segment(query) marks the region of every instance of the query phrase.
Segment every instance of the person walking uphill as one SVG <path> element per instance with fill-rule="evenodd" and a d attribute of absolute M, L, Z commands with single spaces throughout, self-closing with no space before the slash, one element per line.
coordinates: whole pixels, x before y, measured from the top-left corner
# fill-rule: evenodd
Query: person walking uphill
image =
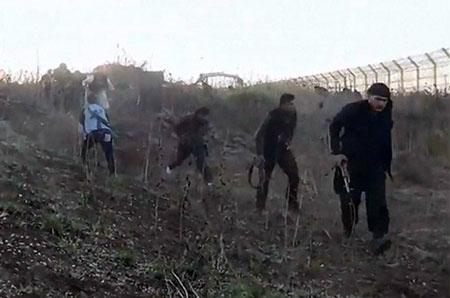
<path fill-rule="evenodd" d="M 205 142 L 205 136 L 209 129 L 209 124 L 208 117 L 210 113 L 209 109 L 205 107 L 201 107 L 192 114 L 190 114 L 181 119 L 181 121 L 175 125 L 174 130 L 178 138 L 178 144 L 176 160 L 167 166 L 166 170 L 167 174 L 171 174 L 172 170 L 183 163 L 185 159 L 189 157 L 192 153 L 196 160 L 197 169 L 202 173 L 204 181 L 210 186 L 212 185 L 212 175 L 210 169 L 206 163 L 206 158 L 208 154 L 207 146 Z"/>
<path fill-rule="evenodd" d="M 335 162 L 337 166 L 334 179 L 334 190 L 340 197 L 341 210 L 345 236 L 350 237 L 358 220 L 358 210 L 361 200 L 361 194 L 365 191 L 368 228 L 373 235 L 372 247 L 375 254 L 380 254 L 390 248 L 391 241 L 385 238 L 389 227 L 389 215 L 386 200 L 385 181 L 386 173 L 391 176 L 392 145 L 391 136 L 391 130 L 393 126 L 392 115 L 393 105 L 390 96 L 390 89 L 384 83 L 374 83 L 367 91 L 368 99 L 347 104 L 334 118 L 329 128 L 331 152 L 335 157 Z M 346 165 L 350 181 L 350 190 L 348 194 L 344 184 L 343 174 L 340 168 L 343 164 Z"/>
<path fill-rule="evenodd" d="M 88 104 L 88 97 L 95 96 L 97 103 L 101 106 L 106 110 L 110 108 L 109 99 L 107 95 L 107 91 L 111 91 L 115 89 L 113 85 L 107 76 L 107 75 L 101 72 L 96 72 L 88 75 L 82 82 L 82 85 L 85 89 L 85 106 L 89 105 Z"/>
<path fill-rule="evenodd" d="M 87 161 L 87 151 L 97 143 L 100 143 L 104 153 L 108 166 L 109 172 L 111 176 L 115 174 L 115 163 L 113 149 L 112 131 L 111 130 L 108 117 L 104 108 L 99 103 L 97 99 L 93 94 L 86 99 L 88 104 L 83 110 L 80 116 L 80 120 L 79 121 L 83 129 L 84 136 L 81 155 L 84 165 Z"/>
<path fill-rule="evenodd" d="M 295 98 L 293 94 L 286 93 L 281 95 L 279 103 L 279 107 L 271 111 L 261 125 L 256 133 L 255 139 L 256 143 L 256 151 L 259 161 L 263 161 L 264 173 L 264 181 L 257 192 L 256 207 L 258 211 L 264 211 L 269 188 L 269 183 L 273 169 L 277 163 L 288 177 L 289 182 L 288 197 L 288 206 L 290 211 L 298 212 L 297 191 L 299 182 L 298 169 L 295 158 L 290 148 L 290 144 L 294 133 L 297 122 L 297 114 L 293 101 Z"/>

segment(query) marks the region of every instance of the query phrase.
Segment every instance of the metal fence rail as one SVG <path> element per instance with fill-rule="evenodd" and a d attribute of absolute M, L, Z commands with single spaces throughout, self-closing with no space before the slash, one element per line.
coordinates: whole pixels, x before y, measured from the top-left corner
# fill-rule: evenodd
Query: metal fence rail
<path fill-rule="evenodd" d="M 442 49 L 421 55 L 411 56 L 390 61 L 383 62 L 329 72 L 295 78 L 288 80 L 298 85 L 309 87 L 319 86 L 334 91 L 340 91 L 345 88 L 353 90 L 365 91 L 373 82 L 383 82 L 389 86 L 392 90 L 399 93 L 403 93 L 428 90 L 429 91 L 443 90 L 448 91 L 450 86 L 450 48 L 442 48 Z"/>

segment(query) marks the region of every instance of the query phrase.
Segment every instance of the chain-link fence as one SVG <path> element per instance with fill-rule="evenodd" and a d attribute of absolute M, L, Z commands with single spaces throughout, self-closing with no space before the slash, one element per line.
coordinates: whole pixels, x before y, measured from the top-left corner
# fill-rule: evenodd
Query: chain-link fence
<path fill-rule="evenodd" d="M 352 68 L 294 78 L 289 80 L 294 83 L 308 87 L 320 86 L 332 91 L 340 91 L 345 88 L 353 90 L 365 91 L 373 82 L 383 82 L 389 86 L 394 92 L 405 93 L 418 91 L 443 92 L 448 92 L 450 88 L 450 48 L 442 48 L 442 49 L 421 55 L 411 56 L 390 61 Z"/>

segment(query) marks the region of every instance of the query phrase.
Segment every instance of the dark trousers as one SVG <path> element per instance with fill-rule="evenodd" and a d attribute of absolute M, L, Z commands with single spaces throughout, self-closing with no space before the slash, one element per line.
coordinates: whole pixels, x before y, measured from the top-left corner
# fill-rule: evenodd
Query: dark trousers
<path fill-rule="evenodd" d="M 104 136 L 108 134 L 111 135 L 111 133 L 103 130 L 98 130 L 100 131 L 95 131 L 88 134 L 85 139 L 83 143 L 81 155 L 83 161 L 86 165 L 87 159 L 87 154 L 88 150 L 94 146 L 94 144 L 100 143 L 105 156 L 110 174 L 111 175 L 115 174 L 115 163 L 113 149 L 113 141 L 110 135 L 110 141 L 106 142 Z"/>
<path fill-rule="evenodd" d="M 265 158 L 264 168 L 265 172 L 265 180 L 262 187 L 262 190 L 258 190 L 257 195 L 256 207 L 260 210 L 265 209 L 271 175 L 275 166 L 277 163 L 283 171 L 288 177 L 288 184 L 289 182 L 288 190 L 286 194 L 288 196 L 289 204 L 289 208 L 298 209 L 297 194 L 299 182 L 298 167 L 294 155 L 290 149 L 283 148 L 279 150 L 278 154 L 267 154 L 264 156 Z"/>
<path fill-rule="evenodd" d="M 345 232 L 349 236 L 353 231 L 355 226 L 358 221 L 358 211 L 361 200 L 362 192 L 365 192 L 366 200 L 366 207 L 368 227 L 369 231 L 372 232 L 375 238 L 380 238 L 388 232 L 389 224 L 389 215 L 386 202 L 385 179 L 385 173 L 380 171 L 373 174 L 367 175 L 368 182 L 367 182 L 365 187 L 354 186 L 349 194 L 342 192 L 339 193 L 342 213 L 342 220 Z M 352 177 L 351 172 L 349 177 Z"/>
<path fill-rule="evenodd" d="M 202 142 L 181 142 L 178 144 L 176 160 L 169 165 L 169 167 L 171 170 L 180 165 L 192 154 L 196 161 L 196 166 L 198 170 L 202 173 L 204 181 L 208 183 L 212 181 L 212 175 L 210 169 L 206 163 L 207 149 L 206 145 Z"/>
<path fill-rule="evenodd" d="M 50 102 L 51 98 L 51 87 L 49 86 L 45 86 L 44 88 L 43 86 L 42 92 L 43 93 L 41 93 L 43 97 L 46 102 Z"/>

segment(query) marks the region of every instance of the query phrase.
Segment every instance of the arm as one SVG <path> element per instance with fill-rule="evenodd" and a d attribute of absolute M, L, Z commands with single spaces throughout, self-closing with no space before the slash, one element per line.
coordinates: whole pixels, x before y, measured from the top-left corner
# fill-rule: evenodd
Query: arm
<path fill-rule="evenodd" d="M 84 128 L 85 117 L 84 112 L 84 108 L 80 114 L 79 118 L 79 122 Z"/>
<path fill-rule="evenodd" d="M 288 133 L 288 142 L 290 143 L 292 140 L 296 126 L 297 126 L 297 113 L 294 113 L 292 117 L 292 121 L 290 129 Z"/>
<path fill-rule="evenodd" d="M 344 126 L 350 118 L 352 113 L 351 112 L 351 108 L 348 107 L 350 106 L 346 106 L 335 116 L 331 123 L 329 128 L 331 153 L 335 155 L 341 154 L 341 139 L 340 134 Z"/>
<path fill-rule="evenodd" d="M 187 127 L 185 127 L 189 125 L 189 118 L 190 117 L 186 116 L 182 118 L 178 123 L 174 124 L 173 129 L 176 134 L 180 137 L 184 134 L 186 133 Z"/>
<path fill-rule="evenodd" d="M 212 129 L 212 126 L 209 121 L 201 121 L 199 124 L 199 128 L 197 133 L 200 138 L 205 138 Z"/>
<path fill-rule="evenodd" d="M 257 155 L 261 155 L 263 154 L 264 140 L 268 124 L 269 124 L 270 120 L 270 116 L 267 116 L 263 123 L 260 126 L 255 134 L 256 150 Z"/>
<path fill-rule="evenodd" d="M 282 143 L 287 145 L 288 146 L 289 146 L 292 140 L 297 123 L 297 114 L 294 112 L 293 114 L 289 115 L 290 119 L 289 125 L 286 130 L 281 134 L 279 139 Z"/>
<path fill-rule="evenodd" d="M 85 133 L 84 123 L 85 121 L 84 108 L 80 114 L 79 119 L 78 132 L 80 135 L 84 135 Z"/>
<path fill-rule="evenodd" d="M 391 119 L 389 119 L 389 129 L 387 141 L 386 156 L 385 166 L 385 170 L 391 179 L 392 180 L 393 179 L 391 171 L 391 166 L 393 154 L 392 145 L 392 131 L 394 124 L 393 120 Z M 390 113 L 389 118 L 392 118 L 391 113 L 393 112 L 389 111 Z M 389 108 L 392 109 L 392 107 Z"/>
<path fill-rule="evenodd" d="M 105 117 L 108 123 L 110 122 L 110 119 L 108 114 L 106 110 L 105 111 Z"/>

